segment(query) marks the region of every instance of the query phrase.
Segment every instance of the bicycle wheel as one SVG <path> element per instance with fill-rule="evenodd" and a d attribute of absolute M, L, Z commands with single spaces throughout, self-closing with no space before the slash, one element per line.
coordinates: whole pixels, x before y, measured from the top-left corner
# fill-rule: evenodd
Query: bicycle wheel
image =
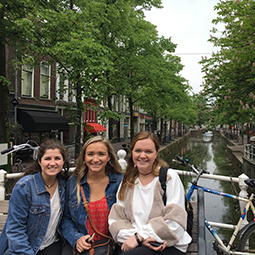
<path fill-rule="evenodd" d="M 255 225 L 253 225 L 247 229 L 242 235 L 239 242 L 238 247 L 238 251 L 247 252 L 251 252 L 255 253 Z"/>

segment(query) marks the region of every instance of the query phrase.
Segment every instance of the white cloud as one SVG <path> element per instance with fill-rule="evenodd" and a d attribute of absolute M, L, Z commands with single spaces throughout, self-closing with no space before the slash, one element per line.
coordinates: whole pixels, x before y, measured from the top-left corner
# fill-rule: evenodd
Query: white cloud
<path fill-rule="evenodd" d="M 213 26 L 212 21 L 217 15 L 216 11 L 214 11 L 214 7 L 220 0 L 162 0 L 163 9 L 158 9 L 154 8 L 150 11 L 146 12 L 146 20 L 157 26 L 159 36 L 171 37 L 173 43 L 177 44 L 176 55 L 180 54 L 182 64 L 184 65 L 181 75 L 188 80 L 190 85 L 195 93 L 197 93 L 201 90 L 202 78 L 201 67 L 198 63 L 205 54 L 198 55 L 198 53 L 210 53 L 216 50 L 208 40 L 210 37 L 210 31 Z M 205 56 L 210 57 L 208 54 Z"/>

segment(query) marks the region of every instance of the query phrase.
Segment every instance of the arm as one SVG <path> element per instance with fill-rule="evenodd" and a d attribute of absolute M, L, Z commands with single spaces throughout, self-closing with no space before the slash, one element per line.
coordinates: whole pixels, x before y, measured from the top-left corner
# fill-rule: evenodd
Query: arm
<path fill-rule="evenodd" d="M 77 242 L 80 238 L 84 236 L 84 234 L 80 232 L 79 231 L 73 219 L 71 214 L 71 210 L 78 210 L 77 205 L 77 200 L 74 200 L 74 197 L 76 197 L 76 189 L 74 188 L 74 184 L 71 183 L 76 181 L 77 180 L 72 177 L 70 177 L 67 184 L 65 202 L 64 210 L 62 219 L 60 225 L 60 231 L 63 237 L 68 241 L 70 245 L 71 245 L 74 249 Z M 79 206 L 82 206 L 82 201 L 81 201 Z"/>
<path fill-rule="evenodd" d="M 26 186 L 22 186 L 17 183 L 14 188 L 9 202 L 9 206 L 8 217 L 6 223 L 6 233 L 8 241 L 8 245 L 9 253 L 7 254 L 23 254 L 34 255 L 34 251 L 32 249 L 28 240 L 27 231 L 27 226 L 29 210 L 29 202 L 27 197 Z"/>
<path fill-rule="evenodd" d="M 134 235 L 134 234 L 136 231 L 134 227 L 132 226 L 131 222 L 127 219 L 125 215 L 124 208 L 121 204 L 123 204 L 121 202 L 117 200 L 117 203 L 113 205 L 110 212 L 109 217 L 108 224 L 109 222 L 109 230 L 113 238 L 116 242 L 122 243 L 124 242 L 126 238 L 125 237 Z M 124 230 L 122 234 L 118 233 L 122 230 Z M 126 235 L 125 233 L 126 231 Z"/>

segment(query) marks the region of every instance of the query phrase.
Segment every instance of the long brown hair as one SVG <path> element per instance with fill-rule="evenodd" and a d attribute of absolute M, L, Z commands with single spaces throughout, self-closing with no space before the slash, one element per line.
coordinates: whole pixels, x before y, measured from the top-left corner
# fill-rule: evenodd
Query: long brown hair
<path fill-rule="evenodd" d="M 127 158 L 127 166 L 123 178 L 118 197 L 120 201 L 124 199 L 124 195 L 127 188 L 131 188 L 135 185 L 135 181 L 138 176 L 138 171 L 134 164 L 132 156 L 132 152 L 137 141 L 147 139 L 151 139 L 154 143 L 156 151 L 159 152 L 160 147 L 159 142 L 157 137 L 154 133 L 147 131 L 142 131 L 138 133 L 137 133 L 132 140 L 129 148 L 130 152 Z M 168 166 L 166 162 L 161 159 L 157 156 L 153 164 L 153 168 L 152 170 L 154 175 L 157 176 L 159 175 L 159 170 L 158 170 L 160 166 Z"/>
<path fill-rule="evenodd" d="M 100 142 L 104 144 L 107 148 L 110 159 L 105 168 L 105 171 L 108 176 L 110 172 L 111 173 L 123 173 L 123 171 L 118 161 L 114 152 L 114 150 L 109 140 L 106 138 L 102 136 L 95 136 L 91 138 L 84 144 L 76 163 L 74 174 L 77 178 L 77 182 L 76 187 L 77 191 L 77 195 L 78 203 L 80 200 L 80 187 L 81 179 L 87 174 L 88 170 L 88 168 L 85 162 L 85 156 L 86 150 L 89 145 L 93 143 Z"/>

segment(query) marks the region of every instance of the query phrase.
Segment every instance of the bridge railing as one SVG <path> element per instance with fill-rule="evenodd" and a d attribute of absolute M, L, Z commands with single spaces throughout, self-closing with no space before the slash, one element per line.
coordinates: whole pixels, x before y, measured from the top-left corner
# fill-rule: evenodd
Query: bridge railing
<path fill-rule="evenodd" d="M 245 144 L 244 147 L 244 158 L 255 161 L 255 144 Z"/>
<path fill-rule="evenodd" d="M 238 183 L 240 191 L 238 195 L 240 197 L 247 198 L 248 196 L 247 188 L 248 188 L 244 181 L 245 180 L 249 178 L 247 175 L 243 174 L 237 177 L 233 177 L 220 175 L 207 174 L 203 174 L 200 178 L 211 179 L 215 180 L 231 182 Z M 233 229 L 236 227 L 235 225 L 220 223 L 208 221 L 212 227 L 213 226 L 224 228 Z M 180 175 L 194 177 L 197 175 L 196 174 L 190 171 L 180 170 L 173 169 Z M 240 209 L 241 213 L 243 211 L 246 204 L 246 202 L 240 201 L 239 202 Z M 246 219 L 243 223 L 243 225 L 247 223 Z"/>
<path fill-rule="evenodd" d="M 232 177 L 219 175 L 207 174 L 203 174 L 200 178 L 212 179 L 215 180 L 233 182 L 238 183 L 240 189 L 239 196 L 242 197 L 246 198 L 248 197 L 247 188 L 248 187 L 244 182 L 244 180 L 249 178 L 247 175 L 243 174 L 237 177 Z M 24 174 L 20 173 L 8 173 L 4 170 L 0 169 L 0 200 L 5 200 L 5 184 L 8 179 L 18 178 L 22 176 Z M 221 223 L 213 222 L 209 221 L 210 225 L 225 228 L 234 229 L 235 225 Z M 173 169 L 180 175 L 194 177 L 197 175 L 196 174 L 190 171 L 181 170 Z M 239 201 L 240 209 L 242 212 L 245 206 L 245 202 Z M 69 170 L 74 171 L 74 167 Z"/>

